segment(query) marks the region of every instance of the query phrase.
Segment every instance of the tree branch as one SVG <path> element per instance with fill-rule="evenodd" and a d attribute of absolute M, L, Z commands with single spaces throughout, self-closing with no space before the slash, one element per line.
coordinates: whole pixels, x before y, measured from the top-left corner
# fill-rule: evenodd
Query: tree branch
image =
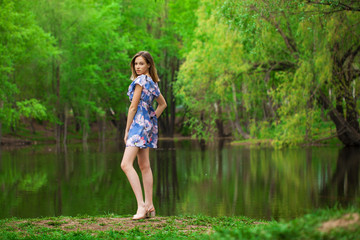
<path fill-rule="evenodd" d="M 296 64 L 288 61 L 280 62 L 272 61 L 268 61 L 270 62 L 262 63 L 253 63 L 252 66 L 252 70 L 254 70 L 261 69 L 259 70 L 263 72 L 274 71 L 283 71 L 291 69 L 294 69 L 296 66 Z"/>
<path fill-rule="evenodd" d="M 324 13 L 330 13 L 342 11 L 360 11 L 360 7 L 354 7 L 341 2 L 340 1 L 336 7 L 337 7 L 341 8 L 333 11 L 327 12 Z M 308 4 L 321 5 L 332 6 L 332 3 L 327 3 L 319 1 L 312 1 L 308 0 L 307 2 Z"/>
<path fill-rule="evenodd" d="M 298 60 L 298 53 L 296 45 L 294 39 L 288 37 L 280 26 L 279 24 L 271 14 L 269 11 L 269 17 L 265 16 L 260 10 L 261 14 L 262 18 L 263 18 L 276 28 L 276 29 L 279 33 L 283 39 L 286 45 L 289 50 L 293 55 L 296 60 Z M 252 10 L 257 11 L 257 9 L 253 4 L 251 7 Z"/>
<path fill-rule="evenodd" d="M 360 45 L 353 51 L 352 52 L 353 46 L 348 49 L 348 50 L 341 59 L 340 63 L 343 64 L 344 64 L 348 57 L 355 57 L 358 53 L 360 49 Z"/>
<path fill-rule="evenodd" d="M 350 6 L 340 2 L 339 5 L 343 7 L 344 10 L 351 11 L 360 11 L 360 8 L 354 8 Z"/>
<path fill-rule="evenodd" d="M 354 75 L 352 76 L 356 77 L 360 77 L 360 70 L 354 70 Z"/>

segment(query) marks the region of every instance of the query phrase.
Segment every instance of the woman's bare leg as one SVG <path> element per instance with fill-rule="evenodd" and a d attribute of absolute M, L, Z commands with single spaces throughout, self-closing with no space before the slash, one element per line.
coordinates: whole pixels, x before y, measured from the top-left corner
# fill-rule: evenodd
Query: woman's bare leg
<path fill-rule="evenodd" d="M 138 164 L 142 173 L 142 177 L 144 190 L 145 194 L 145 205 L 147 209 L 147 210 L 151 210 L 154 206 L 153 205 L 153 176 L 152 171 L 150 166 L 149 153 L 149 148 L 145 148 L 147 149 L 140 149 L 137 154 L 138 160 Z"/>
<path fill-rule="evenodd" d="M 139 147 L 126 147 L 125 150 L 121 164 L 121 168 L 125 173 L 129 181 L 135 195 L 137 202 L 138 207 L 136 215 L 140 216 L 145 215 L 147 210 L 144 203 L 143 198 L 142 190 L 138 174 L 136 172 L 133 166 L 133 163 L 136 156 L 139 151 Z"/>

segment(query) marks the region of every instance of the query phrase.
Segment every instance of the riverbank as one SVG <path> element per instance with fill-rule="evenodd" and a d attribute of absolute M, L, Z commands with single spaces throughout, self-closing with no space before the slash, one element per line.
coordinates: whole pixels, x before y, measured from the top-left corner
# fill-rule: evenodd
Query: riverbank
<path fill-rule="evenodd" d="M 7 136 L 2 137 L 0 145 L 6 146 L 17 147 L 40 144 L 55 144 L 56 142 L 53 136 L 46 135 L 42 135 L 38 134 L 37 136 L 5 135 Z M 236 140 L 228 137 L 223 139 L 229 140 L 231 145 L 236 146 L 262 147 L 276 147 L 276 145 L 272 139 L 258 139 Z M 342 146 L 341 142 L 337 139 L 333 139 L 332 141 L 314 142 L 304 143 L 297 146 Z M 175 140 L 173 141 L 190 140 L 195 140 L 190 136 L 185 136 L 177 135 L 173 137 L 168 137 L 160 136 L 159 139 L 161 141 L 168 141 Z M 81 136 L 71 134 L 67 142 L 69 143 L 77 143 L 82 142 Z M 101 141 L 98 137 L 98 133 L 93 133 L 88 139 L 88 141 Z M 105 139 L 116 139 L 114 132 L 108 133 Z M 214 140 L 219 140 L 218 138 Z"/>
<path fill-rule="evenodd" d="M 54 129 L 50 126 L 47 125 L 33 124 L 32 128 L 24 123 L 24 126 L 18 127 L 16 132 L 3 132 L 3 133 L 0 139 L 0 146 L 16 147 L 20 147 L 39 144 L 56 144 Z M 93 124 L 89 133 L 87 140 L 89 142 L 99 141 L 106 140 L 117 140 L 123 141 L 121 136 L 117 136 L 118 133 L 116 128 L 109 123 L 107 123 L 107 128 L 104 134 L 104 138 L 101 137 L 102 133 L 100 133 L 97 125 Z M 67 136 L 67 144 L 78 143 L 82 143 L 83 140 L 81 131 L 77 132 L 73 129 L 69 129 Z M 176 134 L 172 137 L 167 137 L 160 133 L 159 141 L 163 140 L 167 141 L 172 140 L 176 141 L 185 140 L 189 140 L 194 139 L 190 136 L 183 136 L 179 134 Z M 61 142 L 63 144 L 63 138 Z"/>
<path fill-rule="evenodd" d="M 360 233 L 360 213 L 358 209 L 330 209 L 326 210 L 319 210 L 296 219 L 288 221 L 262 221 L 251 219 L 244 217 L 221 217 L 187 216 L 158 217 L 136 221 L 131 220 L 131 216 L 119 216 L 112 214 L 102 216 L 54 217 L 45 218 L 23 219 L 14 218 L 0 220 L 0 239 L 99 239 L 192 239 L 359 239 Z"/>
<path fill-rule="evenodd" d="M 56 144 L 54 128 L 50 123 L 41 123 L 43 124 L 34 123 L 30 124 L 30 122 L 24 120 L 22 124 L 17 128 L 16 132 L 4 131 L 1 140 L 0 145 L 13 147 L 17 147 L 40 144 Z M 249 139 L 237 140 L 231 137 L 219 138 L 215 137 L 211 140 L 227 139 L 233 146 L 237 145 L 255 147 L 280 147 L 289 146 L 289 144 L 281 143 L 273 139 L 257 139 L 253 138 Z M 122 137 L 119 138 L 116 134 L 118 133 L 115 127 L 109 122 L 107 122 L 105 133 L 100 133 L 98 124 L 91 124 L 89 134 L 87 140 L 88 142 L 95 141 L 101 141 L 104 139 L 112 139 L 110 140 L 118 139 L 122 141 Z M 342 144 L 338 138 L 334 135 L 330 137 L 325 137 L 316 140 L 295 144 L 290 146 L 342 146 Z M 81 131 L 76 131 L 70 128 L 67 134 L 67 144 L 83 142 Z M 172 137 L 167 137 L 160 133 L 159 140 L 171 140 L 178 141 L 195 139 L 190 136 L 183 136 L 180 134 L 176 134 Z"/>
<path fill-rule="evenodd" d="M 278 147 L 289 146 L 289 144 L 287 144 L 279 143 L 272 139 L 247 139 L 245 140 L 235 140 L 231 142 L 231 145 L 236 146 L 250 146 L 269 147 Z M 338 138 L 332 137 L 333 138 L 328 138 L 320 140 L 315 140 L 317 141 L 299 143 L 292 145 L 290 143 L 290 146 L 296 146 L 300 147 L 309 146 L 343 146 L 343 145 Z"/>
<path fill-rule="evenodd" d="M 17 147 L 40 144 L 55 144 L 56 142 L 53 133 L 49 130 L 39 130 L 34 134 L 28 129 L 23 128 L 19 130 L 16 134 L 12 134 L 8 133 L 2 137 L 0 145 L 4 146 Z M 231 145 L 236 146 L 261 147 L 284 147 L 272 139 L 257 139 L 235 140 L 231 137 L 226 137 L 224 138 L 217 138 L 211 139 L 216 141 L 219 140 L 227 140 Z M 332 138 L 321 141 L 317 141 L 304 143 L 300 143 L 293 146 L 342 146 L 342 143 L 336 138 Z M 159 141 L 167 141 L 196 140 L 190 136 L 184 136 L 177 134 L 172 137 L 167 137 L 160 134 Z M 67 142 L 69 144 L 82 142 L 82 138 L 81 133 L 69 132 Z M 99 133 L 96 129 L 90 133 L 88 138 L 88 142 L 99 141 L 103 140 L 99 138 Z M 111 129 L 107 131 L 106 130 L 105 139 L 109 139 L 113 140 L 116 139 L 116 129 Z"/>

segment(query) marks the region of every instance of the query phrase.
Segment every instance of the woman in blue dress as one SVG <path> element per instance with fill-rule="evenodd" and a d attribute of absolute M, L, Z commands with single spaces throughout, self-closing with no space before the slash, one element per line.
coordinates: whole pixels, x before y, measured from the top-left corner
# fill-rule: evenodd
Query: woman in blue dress
<path fill-rule="evenodd" d="M 149 148 L 157 148 L 158 132 L 157 120 L 166 107 L 166 102 L 159 89 L 158 84 L 159 80 L 152 56 L 147 51 L 141 51 L 134 56 L 131 62 L 132 78 L 133 82 L 130 85 L 127 94 L 131 102 L 128 113 L 124 139 L 126 146 L 121 165 L 122 170 L 124 171 L 129 181 L 135 195 L 137 202 L 137 211 L 133 218 L 135 220 L 155 216 L 155 210 L 152 199 L 153 187 L 153 175 L 150 167 L 149 152 Z M 133 166 L 134 158 L 137 157 L 139 167 L 141 171 L 145 196 L 145 202 L 143 198 L 142 189 L 139 177 Z M 153 99 L 157 101 L 158 106 L 155 111 L 152 106 Z"/>

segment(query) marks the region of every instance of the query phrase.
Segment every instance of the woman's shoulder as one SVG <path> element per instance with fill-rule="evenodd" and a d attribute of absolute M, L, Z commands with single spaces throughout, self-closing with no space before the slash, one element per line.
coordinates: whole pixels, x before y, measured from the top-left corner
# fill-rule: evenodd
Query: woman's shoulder
<path fill-rule="evenodd" d="M 145 75 L 140 75 L 133 80 L 133 84 L 138 84 L 142 86 L 147 82 L 147 76 Z"/>

